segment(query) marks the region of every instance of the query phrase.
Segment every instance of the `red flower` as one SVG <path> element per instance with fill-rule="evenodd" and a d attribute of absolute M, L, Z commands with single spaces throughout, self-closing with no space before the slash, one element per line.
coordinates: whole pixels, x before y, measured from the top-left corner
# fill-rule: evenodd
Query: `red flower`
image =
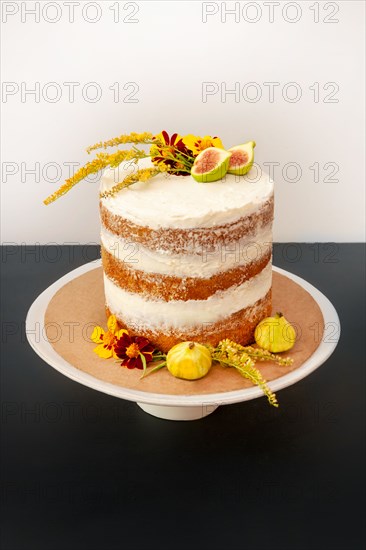
<path fill-rule="evenodd" d="M 114 347 L 115 354 L 122 360 L 121 366 L 125 366 L 129 369 L 137 368 L 143 370 L 143 361 L 140 355 L 143 355 L 147 363 L 152 361 L 152 355 L 155 348 L 146 338 L 139 336 L 130 336 L 125 332 L 117 341 Z"/>
<path fill-rule="evenodd" d="M 152 158 L 152 162 L 157 165 L 162 164 L 166 165 L 168 168 L 167 172 L 177 175 L 189 175 L 192 164 L 194 159 L 192 153 L 183 142 L 183 138 L 179 134 L 175 133 L 170 136 L 165 130 L 153 138 L 157 143 L 152 145 L 150 152 Z"/>

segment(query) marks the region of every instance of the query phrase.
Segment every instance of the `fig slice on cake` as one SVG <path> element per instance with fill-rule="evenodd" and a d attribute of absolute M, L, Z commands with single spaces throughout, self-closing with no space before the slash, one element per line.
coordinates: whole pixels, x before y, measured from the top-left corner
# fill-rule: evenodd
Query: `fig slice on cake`
<path fill-rule="evenodd" d="M 228 173 L 236 175 L 245 175 L 251 168 L 253 164 L 254 160 L 254 150 L 255 144 L 254 140 L 246 143 L 232 147 L 228 151 L 232 153 L 229 162 Z"/>
<path fill-rule="evenodd" d="M 213 182 L 223 178 L 227 172 L 231 155 L 231 152 L 215 147 L 208 147 L 201 152 L 195 159 L 194 163 L 191 170 L 191 174 L 194 179 L 199 182 Z"/>

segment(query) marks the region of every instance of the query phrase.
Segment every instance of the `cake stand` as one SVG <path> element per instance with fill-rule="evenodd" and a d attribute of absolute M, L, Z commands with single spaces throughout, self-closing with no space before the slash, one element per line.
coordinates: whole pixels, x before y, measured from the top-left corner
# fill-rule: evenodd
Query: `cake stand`
<path fill-rule="evenodd" d="M 220 406 L 249 400 L 264 396 L 262 391 L 255 386 L 233 391 L 221 391 L 217 393 L 206 393 L 190 395 L 182 394 L 155 393 L 126 387 L 103 380 L 91 375 L 76 367 L 59 355 L 49 341 L 44 337 L 45 319 L 46 310 L 52 298 L 64 285 L 90 271 L 100 267 L 102 261 L 98 260 L 82 266 L 72 271 L 57 281 L 44 291 L 34 302 L 28 312 L 26 320 L 26 332 L 29 343 L 36 353 L 48 364 L 67 377 L 86 386 L 116 397 L 136 402 L 144 411 L 159 418 L 173 420 L 191 420 L 200 419 L 208 415 Z M 307 376 L 324 363 L 333 352 L 338 342 L 340 334 L 340 325 L 337 313 L 330 301 L 316 288 L 301 278 L 277 267 L 273 267 L 274 271 L 285 276 L 296 283 L 311 295 L 318 305 L 323 316 L 324 326 L 336 326 L 338 329 L 332 338 L 327 340 L 323 338 L 316 350 L 303 364 L 294 370 L 269 382 L 269 386 L 272 391 L 276 392 L 297 382 Z"/>

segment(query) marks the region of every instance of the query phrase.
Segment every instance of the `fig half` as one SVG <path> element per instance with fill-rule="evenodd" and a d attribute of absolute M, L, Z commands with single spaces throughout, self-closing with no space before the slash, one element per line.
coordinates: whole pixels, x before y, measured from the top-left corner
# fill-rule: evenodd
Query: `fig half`
<path fill-rule="evenodd" d="M 194 179 L 199 182 L 213 182 L 223 178 L 227 172 L 231 155 L 232 153 L 216 147 L 208 147 L 197 156 L 191 170 L 191 174 Z"/>
<path fill-rule="evenodd" d="M 254 141 L 251 141 L 246 143 L 232 147 L 228 151 L 232 153 L 229 162 L 228 173 L 236 175 L 245 175 L 251 168 L 253 164 L 254 160 L 254 148 L 256 144 Z"/>

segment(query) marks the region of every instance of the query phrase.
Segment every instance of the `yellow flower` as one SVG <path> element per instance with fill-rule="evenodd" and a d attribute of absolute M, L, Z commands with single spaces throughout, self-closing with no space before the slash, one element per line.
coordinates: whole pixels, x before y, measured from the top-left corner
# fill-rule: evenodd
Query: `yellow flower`
<path fill-rule="evenodd" d="M 224 149 L 221 139 L 217 137 L 206 136 L 202 137 L 196 136 L 190 134 L 183 137 L 182 140 L 188 149 L 191 150 L 196 157 L 200 152 L 209 147 L 216 147 Z"/>
<path fill-rule="evenodd" d="M 114 346 L 117 341 L 122 335 L 124 333 L 128 334 L 128 331 L 123 329 L 117 331 L 117 321 L 115 316 L 111 315 L 107 322 L 108 330 L 106 333 L 103 328 L 99 326 L 96 326 L 91 336 L 92 341 L 98 344 L 96 348 L 93 350 L 99 357 L 107 359 L 113 357 L 118 359 L 117 355 L 116 355 L 114 350 Z"/>

